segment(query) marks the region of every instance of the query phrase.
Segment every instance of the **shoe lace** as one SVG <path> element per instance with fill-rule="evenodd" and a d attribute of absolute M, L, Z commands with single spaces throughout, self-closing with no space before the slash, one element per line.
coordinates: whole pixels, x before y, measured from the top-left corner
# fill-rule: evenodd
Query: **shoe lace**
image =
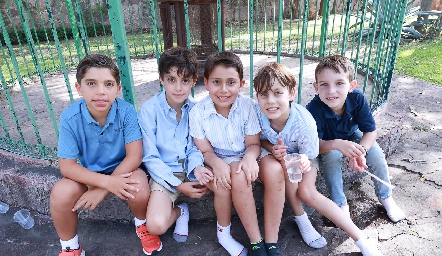
<path fill-rule="evenodd" d="M 156 239 L 156 237 L 148 232 L 147 229 L 143 229 L 139 231 L 137 229 L 137 234 L 140 239 L 144 242 L 152 242 L 150 241 L 154 242 Z"/>

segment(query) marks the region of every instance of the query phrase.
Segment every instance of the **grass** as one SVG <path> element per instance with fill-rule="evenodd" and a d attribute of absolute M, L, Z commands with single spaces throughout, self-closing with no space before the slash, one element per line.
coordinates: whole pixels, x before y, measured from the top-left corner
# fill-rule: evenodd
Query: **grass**
<path fill-rule="evenodd" d="M 414 77 L 442 86 L 442 38 L 429 41 L 415 42 L 405 45 L 401 45 L 399 49 L 395 69 L 396 73 L 402 74 Z"/>

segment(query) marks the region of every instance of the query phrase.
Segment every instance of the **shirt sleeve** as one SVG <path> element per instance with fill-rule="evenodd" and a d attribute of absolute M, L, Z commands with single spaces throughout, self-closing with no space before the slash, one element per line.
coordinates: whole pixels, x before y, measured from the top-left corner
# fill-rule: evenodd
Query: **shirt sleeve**
<path fill-rule="evenodd" d="M 59 140 L 57 150 L 57 155 L 59 158 L 70 159 L 77 159 L 79 156 L 80 150 L 78 144 L 77 139 L 74 132 L 69 124 L 68 120 L 62 115 L 60 116 L 59 135 Z"/>
<path fill-rule="evenodd" d="M 138 121 L 137 114 L 133 106 L 131 104 L 131 106 L 127 108 L 126 113 L 124 120 L 124 132 L 125 144 L 129 144 L 130 143 L 138 140 L 142 138 L 140 127 Z"/>
<path fill-rule="evenodd" d="M 358 127 L 361 132 L 372 132 L 376 130 L 376 124 L 369 105 L 367 100 L 363 94 L 361 93 L 358 98 L 358 102 L 357 102 L 359 107 L 357 111 L 354 112 L 354 116 L 356 116 L 356 120 Z"/>
<path fill-rule="evenodd" d="M 156 136 L 156 131 L 158 126 L 156 118 L 155 111 L 148 111 L 148 107 L 142 107 L 139 113 L 139 124 L 140 124 L 143 142 L 143 163 L 154 180 L 159 178 L 165 181 L 172 186 L 178 186 L 183 182 L 173 175 L 173 171 L 168 165 L 164 163 L 158 150 L 156 146 L 157 141 Z"/>
<path fill-rule="evenodd" d="M 319 153 L 319 140 L 315 121 L 311 114 L 306 110 L 301 110 L 300 108 L 300 113 L 303 121 L 304 131 L 302 135 L 301 134 L 301 139 L 299 145 L 299 153 L 308 155 L 309 159 L 313 159 L 317 157 Z"/>
<path fill-rule="evenodd" d="M 186 150 L 187 162 L 187 175 L 188 179 L 192 181 L 196 181 L 197 180 L 194 174 L 194 169 L 198 166 L 203 166 L 204 164 L 204 160 L 203 155 L 200 150 L 199 151 L 195 144 L 192 137 L 191 138 L 190 133 L 187 139 L 188 139 Z"/>
<path fill-rule="evenodd" d="M 189 114 L 189 125 L 190 133 L 191 137 L 198 139 L 202 139 L 206 138 L 205 133 L 204 135 L 204 130 L 202 122 L 201 111 L 199 110 L 199 106 L 197 103 L 191 110 Z"/>

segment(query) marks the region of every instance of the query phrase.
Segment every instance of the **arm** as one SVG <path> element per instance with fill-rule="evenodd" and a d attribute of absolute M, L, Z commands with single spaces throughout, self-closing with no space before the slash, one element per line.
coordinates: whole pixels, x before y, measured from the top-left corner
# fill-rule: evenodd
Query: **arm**
<path fill-rule="evenodd" d="M 345 156 L 352 157 L 356 157 L 361 155 L 365 155 L 365 151 L 361 145 L 357 143 L 351 141 L 339 139 L 331 140 L 324 140 L 320 139 L 319 142 L 319 153 L 322 154 L 328 152 L 332 150 L 338 150 Z"/>
<path fill-rule="evenodd" d="M 208 166 L 213 169 L 213 176 L 214 186 L 216 190 L 218 187 L 217 183 L 219 183 L 222 188 L 227 189 L 231 189 L 230 168 L 231 167 L 227 164 L 215 154 L 212 146 L 207 139 L 198 139 L 194 138 L 195 143 L 197 147 L 202 153 L 204 157 L 204 163 Z"/>
<path fill-rule="evenodd" d="M 245 138 L 246 149 L 245 154 L 243 158 L 240 162 L 236 171 L 236 173 L 240 173 L 242 169 L 245 173 L 249 187 L 251 183 L 257 179 L 259 171 L 259 167 L 256 161 L 260 154 L 261 153 L 259 133 L 254 135 L 246 135 Z"/>

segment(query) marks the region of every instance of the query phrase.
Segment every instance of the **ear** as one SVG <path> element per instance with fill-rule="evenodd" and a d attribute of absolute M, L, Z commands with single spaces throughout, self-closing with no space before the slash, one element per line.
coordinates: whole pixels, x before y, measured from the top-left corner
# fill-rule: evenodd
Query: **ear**
<path fill-rule="evenodd" d="M 289 90 L 289 97 L 290 101 L 293 101 L 295 99 L 296 93 L 296 88 L 292 88 L 290 92 Z"/>
<path fill-rule="evenodd" d="M 194 78 L 193 81 L 193 83 L 191 87 L 193 88 L 196 84 L 198 78 Z"/>
<path fill-rule="evenodd" d="M 350 85 L 349 92 L 351 92 L 355 89 L 357 85 L 357 82 L 358 81 L 354 80 L 350 82 Z"/>
<path fill-rule="evenodd" d="M 240 84 L 240 88 L 241 88 L 245 85 L 246 81 L 244 79 L 242 80 L 241 80 Z"/>
<path fill-rule="evenodd" d="M 207 92 L 208 90 L 208 81 L 204 76 L 204 82 Z"/>
<path fill-rule="evenodd" d="M 75 87 L 77 91 L 80 96 L 83 96 L 81 91 L 81 87 L 79 83 L 77 81 L 75 84 Z"/>
<path fill-rule="evenodd" d="M 314 82 L 313 85 L 316 92 L 317 94 L 318 92 L 318 86 L 316 82 Z"/>
<path fill-rule="evenodd" d="M 122 91 L 122 87 L 121 82 L 117 87 L 117 94 L 120 93 L 121 89 Z"/>

